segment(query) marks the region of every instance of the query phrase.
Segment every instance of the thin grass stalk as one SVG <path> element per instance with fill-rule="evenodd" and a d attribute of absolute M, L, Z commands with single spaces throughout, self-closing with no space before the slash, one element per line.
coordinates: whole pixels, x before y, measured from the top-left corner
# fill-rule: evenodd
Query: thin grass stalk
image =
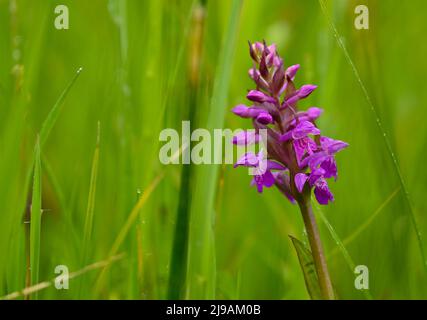
<path fill-rule="evenodd" d="M 190 223 L 190 211 L 192 195 L 192 179 L 193 167 L 191 163 L 189 164 L 184 164 L 182 169 L 179 202 L 177 210 L 177 219 L 175 227 L 174 238 L 171 259 L 171 265 L 169 279 L 168 299 L 174 300 L 184 298 L 187 271 L 188 255 L 188 247 Z M 190 86 L 191 90 L 189 107 L 187 118 L 192 126 L 197 118 L 197 101 L 199 84 L 200 66 L 204 30 L 205 10 L 204 6 L 201 4 L 194 8 L 193 15 L 193 31 L 190 37 L 191 41 L 190 62 Z M 190 151 L 192 144 L 190 141 Z M 191 137 L 187 137 L 189 141 Z"/>
<path fill-rule="evenodd" d="M 28 233 L 25 234 L 26 238 L 21 234 L 26 229 L 22 227 L 22 215 L 28 203 L 31 196 L 31 184 L 34 165 L 34 154 L 32 152 L 28 161 L 29 165 L 25 173 L 25 180 L 20 188 L 25 190 L 24 195 L 17 206 L 13 211 L 11 215 L 5 217 L 4 225 L 14 225 L 8 231 L 4 238 L 8 241 L 0 241 L 0 251 L 4 251 L 3 246 L 7 247 L 9 245 L 13 247 L 16 246 L 20 248 L 24 248 L 24 242 L 18 245 L 14 243 L 24 240 L 28 242 Z M 4 131 L 8 134 L 4 137 L 7 144 L 3 150 L 8 150 L 5 154 L 8 158 L 3 159 L 4 163 L 10 163 L 14 162 L 12 148 L 20 143 L 16 143 L 21 140 L 21 126 L 16 124 L 21 122 L 24 117 L 22 113 L 24 111 L 23 106 L 25 105 L 18 96 L 16 102 L 20 106 L 15 108 L 10 119 L 7 123 L 10 127 Z M 43 124 L 40 134 L 40 148 L 42 148 L 49 135 L 51 129 L 56 121 L 64 101 L 70 90 L 76 81 L 82 70 L 81 67 L 72 80 L 59 97 Z M 12 250 L 7 253 L 9 255 L 8 260 L 21 259 L 18 252 Z M 34 77 L 28 75 L 36 74 L 31 71 L 27 72 L 26 68 L 26 76 L 27 86 L 31 87 L 30 83 L 34 82 Z M 37 37 L 38 41 L 34 47 L 39 47 L 39 41 L 41 41 L 41 37 Z M 3 274 L 3 267 L 0 265 L 0 274 Z M 16 281 L 8 280 L 9 285 Z M 28 63 L 28 65 L 36 65 L 39 63 Z M 0 286 L 4 278 L 0 277 Z M 21 276 L 28 272 L 26 271 L 21 273 Z M 19 271 L 14 271 L 14 276 Z M 30 274 L 27 279 L 30 281 Z M 4 179 L 6 181 L 11 179 Z"/>
<path fill-rule="evenodd" d="M 111 257 L 117 254 L 118 251 L 122 245 L 135 222 L 142 208 L 146 203 L 150 197 L 153 192 L 164 177 L 164 172 L 163 174 L 158 175 L 147 188 L 134 207 L 124 225 L 121 229 L 114 242 L 109 252 L 108 256 Z M 96 293 L 102 290 L 105 283 L 108 266 L 103 268 L 97 280 L 95 289 Z"/>
<path fill-rule="evenodd" d="M 0 300 L 13 300 L 18 299 L 23 296 L 27 296 L 31 294 L 35 294 L 42 290 L 43 290 L 52 286 L 59 277 L 55 277 L 55 278 L 48 281 L 41 282 L 25 288 L 19 291 L 12 292 L 0 298 Z M 114 256 L 109 258 L 105 260 L 96 262 L 86 266 L 81 269 L 71 273 L 68 275 L 68 279 L 71 280 L 86 274 L 88 272 L 98 269 L 106 267 L 108 265 L 118 261 L 124 258 L 125 254 L 123 253 Z"/>
<path fill-rule="evenodd" d="M 92 236 L 93 226 L 94 213 L 96 193 L 97 179 L 99 162 L 100 142 L 100 124 L 98 121 L 97 137 L 96 146 L 93 157 L 90 183 L 88 199 L 87 210 L 85 219 L 83 241 L 81 261 L 81 266 L 84 266 L 87 262 L 89 254 L 89 249 Z M 84 285 L 84 278 L 81 277 L 79 285 L 79 297 L 82 297 L 83 293 Z"/>
<path fill-rule="evenodd" d="M 418 221 L 416 216 L 406 183 L 403 176 L 398 159 L 382 123 L 382 120 L 379 112 L 374 104 L 372 99 L 365 85 L 360 76 L 358 69 L 351 58 L 346 46 L 343 41 L 341 36 L 338 31 L 327 10 L 326 4 L 324 0 L 318 0 L 322 11 L 326 18 L 330 28 L 336 40 L 338 45 L 343 52 L 344 55 L 347 62 L 351 68 L 354 75 L 364 95 L 370 110 L 373 116 L 387 150 L 387 152 L 391 160 L 402 190 L 405 197 L 405 201 L 409 210 L 409 216 L 416 235 L 417 242 L 425 273 L 427 273 L 427 260 L 425 252 L 424 244 Z"/>
<path fill-rule="evenodd" d="M 214 299 L 216 290 L 216 263 L 214 237 L 214 232 L 212 227 L 212 223 L 214 219 L 214 205 L 218 179 L 219 166 L 214 165 L 198 168 L 195 178 L 195 186 L 193 198 L 190 234 L 189 262 L 188 279 L 189 283 L 188 290 L 188 297 L 195 299 Z M 227 96 L 231 75 L 232 65 L 242 3 L 242 0 L 234 0 L 231 5 L 231 13 L 230 15 L 224 43 L 221 50 L 214 85 L 207 125 L 207 129 L 210 130 L 223 127 Z M 214 153 L 219 150 L 214 150 Z"/>
<path fill-rule="evenodd" d="M 110 257 L 116 255 L 129 233 L 136 220 L 140 214 L 142 209 L 150 198 L 152 194 L 156 189 L 165 176 L 165 172 L 161 172 L 148 186 L 139 198 L 137 202 L 130 213 L 125 223 L 118 234 L 109 252 Z M 103 268 L 96 282 L 95 291 L 98 292 L 103 288 L 105 280 L 108 270 L 108 265 L 104 268 Z M 187 147 L 185 145 L 175 153 L 172 157 L 173 160 L 181 156 L 182 150 Z M 143 251 L 142 246 L 138 249 L 139 253 Z M 140 228 L 138 232 L 143 232 Z"/>
<path fill-rule="evenodd" d="M 31 284 L 34 285 L 39 282 L 39 274 L 40 252 L 41 217 L 42 213 L 41 202 L 41 187 L 42 189 L 41 180 L 41 171 L 40 148 L 40 139 L 38 136 L 34 153 L 35 155 L 34 167 L 33 190 L 31 206 L 30 239 L 30 270 Z M 33 300 L 38 298 L 37 292 L 32 295 Z"/>
<path fill-rule="evenodd" d="M 317 211 L 318 216 L 320 216 L 321 220 L 327 228 L 342 254 L 350 270 L 350 272 L 354 272 L 356 265 L 350 255 L 337 233 L 331 224 L 328 220 L 323 212 L 320 207 L 314 202 L 314 206 L 316 213 Z M 364 296 L 369 300 L 372 300 L 372 296 L 369 289 L 363 291 Z M 329 260 L 329 256 L 326 256 L 326 259 Z"/>
<path fill-rule="evenodd" d="M 364 231 L 367 229 L 378 216 L 388 205 L 395 197 L 401 189 L 399 186 L 397 189 L 393 191 L 379 207 L 370 215 L 368 219 L 351 233 L 351 234 L 341 241 L 341 245 L 337 240 L 337 246 L 328 254 L 327 259 L 331 258 L 337 254 L 341 249 L 342 246 L 350 244 L 354 240 Z M 324 220 L 326 226 L 330 225 L 330 224 L 321 210 L 318 207 L 317 210 L 321 215 L 322 220 Z M 332 236 L 334 234 L 331 232 Z"/>

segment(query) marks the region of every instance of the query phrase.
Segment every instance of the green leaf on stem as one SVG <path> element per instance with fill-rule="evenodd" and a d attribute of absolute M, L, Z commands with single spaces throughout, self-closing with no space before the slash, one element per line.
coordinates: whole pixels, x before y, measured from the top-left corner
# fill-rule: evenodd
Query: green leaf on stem
<path fill-rule="evenodd" d="M 311 299 L 316 300 L 321 300 L 322 298 L 321 292 L 316 271 L 314 264 L 314 262 L 311 251 L 299 240 L 291 236 L 289 236 L 295 248 L 304 277 L 307 290 L 309 294 Z"/>

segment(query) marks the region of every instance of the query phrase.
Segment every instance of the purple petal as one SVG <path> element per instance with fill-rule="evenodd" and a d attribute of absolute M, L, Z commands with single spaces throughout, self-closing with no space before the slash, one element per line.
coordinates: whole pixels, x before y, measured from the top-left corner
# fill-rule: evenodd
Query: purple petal
<path fill-rule="evenodd" d="M 287 132 L 280 137 L 280 142 L 285 142 L 291 139 L 297 140 L 302 139 L 306 137 L 311 134 L 312 135 L 320 135 L 321 131 L 312 123 L 309 121 L 302 121 L 293 129 Z"/>
<path fill-rule="evenodd" d="M 298 164 L 300 164 L 302 159 L 306 153 L 306 145 L 303 139 L 301 139 L 293 142 L 293 145 Z"/>
<path fill-rule="evenodd" d="M 336 140 L 323 136 L 320 140 L 322 148 L 330 154 L 334 154 L 338 152 L 347 147 L 348 147 L 348 144 L 342 141 L 338 140 Z"/>
<path fill-rule="evenodd" d="M 325 171 L 324 176 L 325 178 L 329 178 L 333 177 L 337 178 L 337 169 L 336 162 L 333 156 L 329 156 L 321 163 L 320 167 Z"/>
<path fill-rule="evenodd" d="M 309 156 L 313 154 L 317 148 L 317 146 L 315 142 L 310 138 L 308 137 L 304 137 L 306 138 L 295 140 L 293 143 L 293 145 L 297 160 L 299 167 L 302 168 L 306 166 L 308 164 L 302 159 L 306 156 Z"/>
<path fill-rule="evenodd" d="M 296 74 L 300 67 L 299 63 L 298 65 L 294 65 L 287 68 L 285 72 L 285 79 L 290 79 L 290 81 L 293 81 L 295 78 Z M 282 87 L 279 93 L 281 96 L 288 86 L 289 81 L 287 80 Z"/>
<path fill-rule="evenodd" d="M 262 77 L 260 71 L 255 68 L 253 68 L 249 70 L 249 74 L 250 78 L 254 80 L 254 81 L 258 86 L 259 87 L 265 90 L 268 90 L 269 86 L 269 85 L 266 80 Z"/>
<path fill-rule="evenodd" d="M 267 65 L 270 67 L 276 63 L 277 63 L 277 59 L 281 59 L 278 57 L 277 58 L 276 50 L 276 46 L 274 43 L 266 48 L 266 55 L 267 53 L 266 59 Z"/>
<path fill-rule="evenodd" d="M 255 80 L 259 78 L 260 77 L 260 73 L 259 70 L 258 70 L 255 68 L 251 68 L 249 71 L 249 75 L 251 78 L 251 79 Z"/>
<path fill-rule="evenodd" d="M 251 186 L 256 185 L 257 189 L 258 192 L 261 193 L 263 192 L 263 185 L 261 179 L 262 179 L 261 176 L 254 176 L 254 177 L 251 183 Z"/>
<path fill-rule="evenodd" d="M 292 139 L 292 130 L 291 130 L 280 136 L 279 140 L 280 142 L 284 142 L 288 141 Z"/>
<path fill-rule="evenodd" d="M 323 177 L 325 173 L 324 169 L 320 168 L 319 168 L 312 171 L 309 177 L 309 182 L 310 186 L 312 186 L 316 184 L 319 180 L 319 179 L 323 178 Z"/>
<path fill-rule="evenodd" d="M 260 52 L 264 50 L 264 44 L 261 42 L 255 42 L 254 45 L 254 49 Z"/>
<path fill-rule="evenodd" d="M 295 77 L 298 70 L 299 70 L 300 66 L 301 65 L 298 64 L 288 67 L 285 73 L 288 78 L 289 78 L 293 81 Z"/>
<path fill-rule="evenodd" d="M 320 205 L 327 205 L 330 201 L 334 201 L 334 197 L 332 193 L 330 191 L 326 181 L 324 179 L 320 179 L 316 184 L 314 191 L 315 196 Z"/>
<path fill-rule="evenodd" d="M 250 44 L 250 54 L 253 59 L 258 62 L 259 61 L 259 57 L 262 53 L 264 49 L 264 44 L 263 44 L 259 42 L 254 42 L 256 43 Z"/>
<path fill-rule="evenodd" d="M 302 165 L 304 166 L 309 165 L 309 167 L 312 169 L 310 170 L 315 170 L 326 158 L 327 160 L 328 155 L 326 152 L 322 151 L 318 152 L 316 152 L 310 155 L 302 161 Z"/>
<path fill-rule="evenodd" d="M 298 173 L 295 177 L 295 184 L 297 189 L 301 194 L 303 190 L 305 184 L 308 179 L 307 175 L 304 173 Z"/>
<path fill-rule="evenodd" d="M 265 187 L 270 187 L 274 185 L 275 181 L 275 179 L 271 171 L 267 170 L 262 176 L 262 182 Z"/>
<path fill-rule="evenodd" d="M 240 132 L 233 137 L 233 144 L 238 145 L 250 145 L 259 142 L 259 134 L 258 134 L 253 130 L 246 130 L 248 131 L 244 131 Z"/>
<path fill-rule="evenodd" d="M 259 114 L 256 119 L 260 124 L 266 125 L 270 124 L 274 122 L 273 118 L 270 114 L 266 112 L 263 112 Z"/>
<path fill-rule="evenodd" d="M 261 103 L 266 102 L 270 102 L 274 103 L 275 102 L 274 98 L 271 97 L 267 95 L 260 91 L 256 90 L 252 90 L 248 93 L 247 98 L 247 99 L 252 100 L 250 101 Z"/>
<path fill-rule="evenodd" d="M 307 112 L 308 117 L 313 121 L 320 117 L 324 110 L 316 107 L 312 107 L 308 109 Z"/>
<path fill-rule="evenodd" d="M 277 47 L 275 43 L 272 43 L 271 45 L 267 47 L 268 52 L 271 53 L 276 53 Z"/>
<path fill-rule="evenodd" d="M 302 99 L 307 97 L 318 87 L 315 85 L 308 84 L 310 85 L 304 85 L 299 89 L 298 94 L 301 100 Z"/>
<path fill-rule="evenodd" d="M 284 103 L 284 107 L 295 104 L 296 102 L 309 96 L 317 87 L 318 86 L 312 85 L 303 85 L 300 89 L 295 92 L 295 94 L 288 98 Z"/>
<path fill-rule="evenodd" d="M 273 52 L 269 53 L 266 57 L 266 63 L 268 67 L 274 66 L 273 65 L 273 64 L 277 57 L 276 56 L 275 52 Z"/>
<path fill-rule="evenodd" d="M 267 161 L 267 170 L 287 170 L 287 168 L 281 164 L 274 161 L 268 160 Z"/>
<path fill-rule="evenodd" d="M 308 121 L 304 121 L 300 123 L 299 123 L 295 129 L 293 129 L 292 134 L 293 139 L 297 140 L 305 137 L 310 134 L 315 135 L 319 135 L 320 131 L 312 122 Z"/>
<path fill-rule="evenodd" d="M 329 148 L 328 152 L 332 154 L 334 154 L 349 146 L 350 145 L 342 141 L 336 140 L 335 139 L 335 143 L 329 146 Z"/>
<path fill-rule="evenodd" d="M 240 116 L 241 114 L 245 114 L 247 109 L 249 108 L 246 105 L 240 104 L 238 105 L 232 109 L 232 112 L 235 113 L 235 114 Z"/>
<path fill-rule="evenodd" d="M 263 185 L 261 179 L 262 179 L 261 176 L 256 176 L 254 177 L 257 188 L 257 191 L 260 193 L 264 192 L 263 191 Z"/>
<path fill-rule="evenodd" d="M 253 181 L 252 179 L 251 185 L 256 185 L 257 187 L 258 192 L 261 193 L 263 192 L 263 187 L 267 187 L 268 188 L 274 185 L 275 183 L 275 178 L 271 171 L 267 170 L 264 174 L 254 176 Z"/>
<path fill-rule="evenodd" d="M 234 168 L 239 167 L 237 166 L 254 167 L 258 166 L 259 161 L 258 156 L 253 153 L 249 152 L 244 155 L 235 163 Z"/>
<path fill-rule="evenodd" d="M 278 68 L 282 68 L 283 66 L 283 61 L 279 56 L 275 55 L 273 59 L 273 63 L 272 63 L 274 67 L 278 69 Z"/>
<path fill-rule="evenodd" d="M 238 105 L 232 109 L 232 112 L 237 115 L 241 117 L 246 118 L 248 117 L 249 109 L 246 105 L 239 104 L 241 105 Z"/>
<path fill-rule="evenodd" d="M 265 97 L 266 95 L 260 91 L 255 90 L 251 90 L 247 95 L 247 99 L 248 99 L 255 102 L 260 102 L 260 103 L 265 101 L 266 97 Z"/>
<path fill-rule="evenodd" d="M 257 102 L 263 102 L 267 99 L 266 94 L 260 91 L 256 90 L 250 90 L 246 97 L 247 98 L 252 101 Z"/>
<path fill-rule="evenodd" d="M 251 107 L 247 107 L 246 105 L 241 104 L 239 105 L 238 105 L 234 108 L 232 110 L 233 113 L 243 118 L 255 118 L 262 113 L 265 113 L 266 111 L 262 109 L 258 108 Z"/>
<path fill-rule="evenodd" d="M 306 112 L 299 112 L 294 118 L 291 122 L 291 125 L 294 126 L 297 124 L 297 119 L 298 121 L 299 122 L 308 121 L 312 122 L 319 118 L 323 111 L 322 109 L 314 107 L 310 107 Z"/>
<path fill-rule="evenodd" d="M 286 107 L 294 105 L 294 104 L 300 100 L 300 99 L 296 92 L 294 95 L 293 95 L 283 102 L 282 107 L 282 108 L 286 108 Z"/>

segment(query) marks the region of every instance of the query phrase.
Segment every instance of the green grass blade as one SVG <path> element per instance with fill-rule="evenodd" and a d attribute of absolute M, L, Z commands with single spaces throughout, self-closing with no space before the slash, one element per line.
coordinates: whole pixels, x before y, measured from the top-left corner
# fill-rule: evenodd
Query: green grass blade
<path fill-rule="evenodd" d="M 47 139 L 53 127 L 56 122 L 61 110 L 63 103 L 69 92 L 80 75 L 83 69 L 79 68 L 71 81 L 62 93 L 49 113 L 47 117 L 43 123 L 40 133 L 40 143 L 42 147 Z"/>
<path fill-rule="evenodd" d="M 364 230 L 368 228 L 375 219 L 382 211 L 394 198 L 399 192 L 401 190 L 399 186 L 379 207 L 378 207 L 372 215 L 350 235 L 347 237 L 342 241 L 343 245 L 347 245 L 360 235 Z M 338 252 L 339 248 L 340 247 L 336 247 L 329 255 L 329 258 L 333 256 Z"/>
<path fill-rule="evenodd" d="M 118 251 L 123 244 L 131 229 L 140 214 L 142 209 L 150 198 L 153 193 L 157 188 L 165 176 L 165 172 L 161 172 L 148 186 L 139 197 L 137 202 L 130 213 L 125 223 L 116 237 L 110 250 L 108 256 L 112 257 L 117 254 Z M 99 275 L 96 283 L 96 287 L 95 291 L 99 292 L 103 287 L 106 275 L 108 270 L 108 266 L 103 268 Z M 187 146 L 183 146 L 172 156 L 172 160 L 178 158 L 182 154 L 182 150 Z"/>
<path fill-rule="evenodd" d="M 181 173 L 181 181 L 179 199 L 171 259 L 169 277 L 168 299 L 174 300 L 183 298 L 185 294 L 186 277 L 187 273 L 189 228 L 190 220 L 190 208 L 192 196 L 191 190 L 192 184 L 193 164 L 183 165 Z M 200 63 L 190 63 L 190 85 L 192 89 L 189 101 L 189 110 L 186 118 L 192 125 L 196 125 L 198 110 L 197 106 L 198 94 L 200 84 L 196 75 L 200 72 Z M 192 7 L 193 23 L 192 31 L 195 33 L 190 37 L 192 40 L 191 47 L 200 47 L 203 42 L 205 9 L 204 5 L 199 5 L 195 7 Z M 200 55 L 201 50 L 196 50 L 190 53 Z M 198 56 L 196 60 L 201 61 L 202 56 Z M 204 18 L 197 18 L 198 16 Z"/>
<path fill-rule="evenodd" d="M 0 297 L 0 300 L 14 300 L 18 299 L 23 296 L 27 296 L 31 294 L 36 294 L 40 291 L 44 290 L 54 285 L 55 282 L 57 278 L 57 276 L 49 281 L 44 281 L 23 289 L 19 291 L 8 293 L 7 295 Z M 74 278 L 80 277 L 91 271 L 98 270 L 96 269 L 104 268 L 110 264 L 114 263 L 123 259 L 125 255 L 122 253 L 102 261 L 99 261 L 86 266 L 79 270 L 69 273 L 69 280 L 76 279 Z"/>
<path fill-rule="evenodd" d="M 40 147 L 40 139 L 38 136 L 34 153 L 35 162 L 34 160 L 34 172 L 32 196 L 31 206 L 30 235 L 30 268 L 31 284 L 34 285 L 39 282 L 39 273 L 40 251 L 41 218 L 42 213 L 41 202 L 42 200 L 41 195 L 42 191 L 41 180 L 41 170 Z M 37 293 L 35 293 L 32 298 L 37 300 Z"/>
<path fill-rule="evenodd" d="M 188 277 L 189 283 L 189 297 L 193 299 L 215 298 L 216 273 L 214 245 L 214 233 L 212 227 L 212 223 L 214 219 L 214 203 L 217 185 L 219 166 L 214 165 L 198 167 L 195 177 L 195 188 L 193 196 L 192 213 L 190 232 L 189 271 Z M 241 0 L 233 0 L 225 41 L 220 53 L 219 63 L 217 68 L 207 125 L 207 129 L 211 131 L 216 128 L 222 128 L 224 123 L 224 117 L 227 104 L 227 94 L 231 75 L 233 58 L 242 2 Z"/>
<path fill-rule="evenodd" d="M 78 78 L 82 71 L 81 67 L 68 85 L 64 90 L 52 108 L 42 125 L 40 135 L 39 134 L 40 149 L 44 145 L 58 117 L 63 103 L 69 92 Z M 31 176 L 32 171 L 33 173 L 33 164 L 35 160 L 34 155 L 31 161 L 31 166 L 28 170 L 25 181 L 24 190 L 28 190 L 28 186 L 30 186 Z M 24 209 L 16 211 L 21 213 Z"/>
<path fill-rule="evenodd" d="M 57 119 L 62 105 L 69 92 L 78 78 L 81 73 L 82 69 L 81 67 L 68 85 L 64 90 L 56 102 L 45 120 L 42 125 L 41 132 L 39 136 L 39 148 L 41 148 L 46 141 L 49 136 L 49 134 Z M 31 179 L 35 162 L 35 153 L 33 153 L 29 161 L 30 165 L 26 172 L 25 181 L 22 188 L 24 190 L 30 190 Z M 27 202 L 26 198 L 22 203 L 22 207 L 17 210 L 15 215 L 13 216 L 12 221 L 20 221 L 22 213 L 23 212 Z M 12 242 L 15 241 L 15 237 L 19 237 L 18 233 L 10 230 L 10 236 L 8 236 Z"/>
<path fill-rule="evenodd" d="M 321 300 L 322 298 L 317 275 L 312 255 L 310 251 L 305 246 L 302 242 L 295 238 L 291 236 L 289 236 L 292 242 L 297 253 L 298 258 L 304 277 L 306 285 L 307 290 L 312 300 Z"/>
<path fill-rule="evenodd" d="M 127 0 L 108 0 L 108 10 L 114 22 L 117 26 L 119 30 L 120 34 L 120 40 L 121 56 L 124 61 L 127 61 L 129 43 L 128 44 L 127 9 Z"/>
<path fill-rule="evenodd" d="M 376 122 L 377 126 L 381 133 L 383 141 L 386 146 L 389 155 L 391 159 L 405 197 L 406 202 L 408 206 L 412 225 L 416 234 L 418 245 L 425 272 L 427 273 L 427 260 L 425 254 L 424 246 L 421 233 L 409 194 L 396 156 L 391 143 L 384 128 L 379 114 L 360 76 L 359 72 L 350 56 L 350 55 L 335 25 L 327 11 L 325 0 L 319 0 L 322 11 L 326 18 L 336 40 L 339 46 L 342 50 L 346 60 L 350 66 L 357 81 L 362 90 L 368 104 L 369 108 L 373 115 Z"/>
<path fill-rule="evenodd" d="M 87 209 L 85 220 L 84 230 L 83 245 L 83 253 L 82 257 L 83 261 L 82 266 L 86 263 L 88 253 L 89 243 L 91 238 L 93 227 L 94 210 L 95 204 L 96 190 L 98 170 L 99 159 L 100 145 L 100 123 L 98 123 L 97 141 L 92 163 L 91 175 L 89 191 Z"/>
<path fill-rule="evenodd" d="M 355 269 L 356 265 L 348 252 L 339 236 L 333 227 L 324 214 L 320 207 L 317 203 L 315 199 L 312 199 L 314 209 L 323 222 L 327 228 L 336 244 L 339 248 L 349 268 L 351 273 L 353 273 Z M 363 293 L 367 299 L 371 300 L 372 298 L 371 294 L 369 290 L 363 290 Z"/>
<path fill-rule="evenodd" d="M 191 200 L 190 191 L 191 165 L 184 165 L 181 177 L 181 181 L 180 194 L 174 240 L 172 252 L 169 280 L 169 284 L 168 299 L 174 300 L 182 298 L 185 292 L 184 288 L 186 279 L 188 252 L 188 239 L 190 216 L 190 204 Z"/>
<path fill-rule="evenodd" d="M 157 187 L 164 177 L 164 172 L 156 177 L 143 193 L 129 215 L 128 218 L 117 236 L 109 252 L 108 256 L 111 257 L 115 256 L 125 240 L 128 234 L 135 222 L 141 210 Z M 103 269 L 98 278 L 96 286 L 96 291 L 99 291 L 104 283 L 106 274 L 108 269 L 107 267 Z"/>
<path fill-rule="evenodd" d="M 98 171 L 99 158 L 100 146 L 100 124 L 98 121 L 98 125 L 97 138 L 96 145 L 93 157 L 90 182 L 88 200 L 87 209 L 85 219 L 83 239 L 81 262 L 81 265 L 84 266 L 87 262 L 89 254 L 89 249 L 92 236 L 94 213 L 97 181 Z M 81 278 L 79 288 L 79 296 L 81 297 L 83 293 L 83 278 Z"/>

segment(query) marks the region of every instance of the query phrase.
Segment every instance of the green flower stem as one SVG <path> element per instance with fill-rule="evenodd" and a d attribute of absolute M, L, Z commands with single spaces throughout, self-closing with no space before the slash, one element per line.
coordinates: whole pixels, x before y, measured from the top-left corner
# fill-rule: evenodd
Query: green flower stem
<path fill-rule="evenodd" d="M 322 245 L 318 228 L 313 211 L 311 203 L 310 194 L 309 190 L 307 190 L 298 202 L 303 218 L 311 249 L 312 254 L 315 266 L 322 295 L 325 300 L 334 300 L 335 298 L 333 289 L 325 257 L 323 251 Z"/>

